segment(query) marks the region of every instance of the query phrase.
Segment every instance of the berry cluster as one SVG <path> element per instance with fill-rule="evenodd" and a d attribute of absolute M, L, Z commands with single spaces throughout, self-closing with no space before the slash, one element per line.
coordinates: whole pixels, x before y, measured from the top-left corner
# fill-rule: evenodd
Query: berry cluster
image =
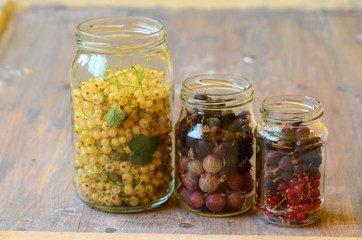
<path fill-rule="evenodd" d="M 251 115 L 247 110 L 237 115 L 231 111 L 203 110 L 195 108 L 188 112 L 185 117 L 180 120 L 176 128 L 178 155 L 176 153 L 178 178 L 179 182 L 176 191 L 176 195 L 181 202 L 181 205 L 192 211 L 197 213 L 230 214 L 235 214 L 247 210 L 250 206 L 250 201 L 247 201 L 247 194 L 253 191 L 254 181 L 251 172 L 252 165 L 250 161 L 253 154 L 253 138 L 251 124 Z M 206 94 L 196 94 L 195 99 L 208 102 L 212 101 Z"/>
<path fill-rule="evenodd" d="M 76 170 L 75 184 L 79 197 L 90 204 L 111 207 L 132 207 L 156 201 L 166 195 L 172 179 L 171 150 L 172 144 L 170 134 L 172 130 L 171 122 L 168 116 L 170 112 L 170 103 L 169 99 L 171 86 L 168 82 L 162 82 L 166 77 L 164 73 L 138 66 L 127 69 L 120 69 L 114 72 L 109 68 L 103 77 L 93 78 L 83 82 L 80 87 L 72 90 L 72 115 L 76 152 L 74 166 Z M 135 164 L 130 160 L 134 153 L 130 144 L 134 136 L 142 136 L 146 139 L 153 137 L 159 143 L 151 153 L 141 155 L 138 150 L 139 156 L 149 156 L 149 161 L 143 164 Z"/>
<path fill-rule="evenodd" d="M 279 141 L 272 141 L 265 137 L 259 138 L 257 156 L 257 172 L 256 207 L 261 210 L 268 221 L 283 225 L 305 225 L 316 221 L 319 217 L 322 202 L 320 196 L 320 166 L 322 162 L 322 142 L 321 138 L 315 136 L 308 127 L 302 126 L 301 121 L 296 124 L 288 125 L 282 129 L 278 135 Z"/>

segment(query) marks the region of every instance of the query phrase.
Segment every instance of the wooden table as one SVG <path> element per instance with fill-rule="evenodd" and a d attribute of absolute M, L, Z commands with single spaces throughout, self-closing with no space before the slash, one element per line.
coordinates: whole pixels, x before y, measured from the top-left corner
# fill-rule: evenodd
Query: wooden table
<path fill-rule="evenodd" d="M 0 173 L 0 231 L 0 239 L 41 239 L 25 233 L 15 233 L 9 231 L 96 232 L 143 233 L 166 233 L 181 239 L 205 238 L 178 234 L 222 234 L 224 240 L 229 235 L 310 236 L 351 237 L 362 237 L 362 25 L 362 11 L 343 12 L 242 10 L 223 10 L 219 11 L 118 8 L 70 8 L 59 6 L 34 6 L 19 11 L 11 18 L 0 42 Z M 174 197 L 159 208 L 145 212 L 130 214 L 112 214 L 94 210 L 83 204 L 75 195 L 72 183 L 71 128 L 69 98 L 68 71 L 72 57 L 76 49 L 74 34 L 78 23 L 89 18 L 111 15 L 133 15 L 153 17 L 164 22 L 168 35 L 168 46 L 174 62 L 176 88 L 180 88 L 181 81 L 189 76 L 204 73 L 228 73 L 246 76 L 253 82 L 255 91 L 255 112 L 257 116 L 261 101 L 264 97 L 279 94 L 304 94 L 316 97 L 321 100 L 326 110 L 324 121 L 329 128 L 326 183 L 326 203 L 321 220 L 314 225 L 298 229 L 281 228 L 267 224 L 258 218 L 252 210 L 237 217 L 219 218 L 210 218 L 193 215 L 179 208 Z M 262 238 L 241 237 L 244 239 L 285 239 L 280 237 Z"/>

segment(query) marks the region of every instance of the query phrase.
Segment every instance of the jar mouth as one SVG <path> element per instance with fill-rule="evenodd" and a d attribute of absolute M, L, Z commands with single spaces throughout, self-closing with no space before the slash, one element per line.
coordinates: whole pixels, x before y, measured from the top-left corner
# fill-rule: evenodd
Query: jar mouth
<path fill-rule="evenodd" d="M 195 107 L 206 110 L 224 110 L 236 108 L 249 104 L 251 104 L 254 98 L 254 93 L 251 82 L 245 78 L 236 75 L 220 74 L 203 74 L 187 78 L 183 83 L 180 97 L 183 102 L 192 106 Z"/>
<path fill-rule="evenodd" d="M 277 122 L 294 123 L 298 122 L 309 123 L 318 119 L 322 117 L 324 113 L 324 109 L 320 101 L 315 98 L 309 96 L 301 95 L 280 95 L 276 96 L 269 97 L 263 100 L 261 109 L 260 110 L 265 121 Z"/>
<path fill-rule="evenodd" d="M 163 44 L 166 40 L 166 35 L 163 24 L 159 21 L 154 19 L 143 17 L 119 16 L 113 17 L 104 17 L 87 20 L 79 24 L 77 27 L 76 39 L 79 46 L 88 49 L 97 51 L 120 52 L 143 51 L 151 51 Z"/>

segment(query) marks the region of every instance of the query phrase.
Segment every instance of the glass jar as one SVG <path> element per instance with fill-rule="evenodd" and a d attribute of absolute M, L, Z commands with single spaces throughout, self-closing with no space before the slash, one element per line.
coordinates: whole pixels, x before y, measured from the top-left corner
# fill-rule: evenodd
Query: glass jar
<path fill-rule="evenodd" d="M 172 62 L 165 45 L 166 35 L 163 25 L 158 21 L 152 19 L 139 17 L 107 17 L 89 20 L 78 25 L 76 37 L 78 48 L 72 63 L 70 76 L 72 120 L 73 129 L 74 169 L 75 173 L 74 182 L 76 191 L 81 200 L 92 207 L 100 210 L 112 212 L 134 212 L 154 208 L 165 202 L 173 191 L 172 142 L 171 106 L 173 99 L 173 73 Z"/>
<path fill-rule="evenodd" d="M 319 219 L 324 200 L 325 149 L 327 137 L 327 128 L 321 121 L 324 110 L 320 102 L 316 99 L 311 97 L 295 95 L 286 95 L 267 98 L 263 101 L 261 109 L 262 119 L 255 129 L 255 135 L 257 143 L 256 182 L 256 212 L 268 222 L 277 225 L 287 227 L 310 225 Z"/>
<path fill-rule="evenodd" d="M 254 155 L 254 143 L 252 131 L 255 123 L 252 111 L 253 101 L 253 92 L 252 84 L 247 80 L 238 76 L 210 74 L 192 77 L 185 80 L 182 87 L 181 94 L 182 108 L 176 128 L 176 147 L 175 151 L 176 185 L 175 194 L 181 206 L 188 211 L 199 215 L 217 217 L 236 215 L 249 209 L 253 203 L 254 185 L 254 175 L 253 166 L 255 162 Z"/>

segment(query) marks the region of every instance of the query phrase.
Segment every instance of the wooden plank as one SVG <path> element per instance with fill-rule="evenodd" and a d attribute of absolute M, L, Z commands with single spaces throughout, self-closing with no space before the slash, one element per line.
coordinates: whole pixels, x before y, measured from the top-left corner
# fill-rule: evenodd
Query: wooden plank
<path fill-rule="evenodd" d="M 155 0 L 151 1 L 133 0 L 124 0 L 121 2 L 117 0 L 105 0 L 101 1 L 93 0 L 80 0 L 76 1 L 68 0 L 16 0 L 17 4 L 24 7 L 40 4 L 61 4 L 66 6 L 75 7 L 104 6 L 110 6 L 121 7 L 119 6 L 143 8 L 154 7 L 161 7 L 177 9 L 185 8 L 190 9 L 211 9 L 215 10 L 222 9 L 233 9 L 238 8 L 243 9 L 247 8 L 252 9 L 258 8 L 277 9 L 302 9 L 313 10 L 317 9 L 340 10 L 362 9 L 362 1 L 337 0 L 326 0 L 322 1 L 308 0 L 292 0 L 294 1 L 276 0 L 271 1 L 265 0 L 245 0 L 241 1 L 227 0 L 222 1 L 214 0 L 201 0 L 197 1 L 189 0 L 180 1 L 174 0 Z"/>
<path fill-rule="evenodd" d="M 113 234 L 105 233 L 82 233 L 60 232 L 32 232 L 10 231 L 0 231 L 0 236 L 2 240 L 100 240 L 98 239 L 107 240 L 114 240 L 118 239 L 127 240 L 167 240 L 171 239 L 176 240 L 245 240 L 312 240 L 361 240 L 362 238 L 336 237 L 310 237 L 292 236 L 294 237 L 286 236 L 254 236 L 238 235 L 240 236 L 232 235 L 225 236 L 217 235 L 201 235 L 183 234 L 185 235 L 177 234 L 134 234 L 112 233 Z"/>
<path fill-rule="evenodd" d="M 251 235 L 362 237 L 361 195 L 362 169 L 360 163 L 362 129 L 357 127 L 362 111 L 357 105 L 359 100 L 354 98 L 362 83 L 353 79 L 360 79 L 360 44 L 351 43 L 358 31 L 358 23 L 362 13 L 346 14 L 325 15 L 320 12 L 283 12 L 229 10 L 221 11 L 188 11 L 152 8 L 148 9 L 116 8 L 87 8 L 77 9 L 62 7 L 43 7 L 39 6 L 22 10 L 14 17 L 0 42 L 0 93 L 3 97 L 0 102 L 0 132 L 5 140 L 0 142 L 0 199 L 0 229 L 4 230 L 139 233 Z M 256 94 L 255 111 L 257 115 L 261 100 L 266 96 L 284 93 L 308 94 L 320 98 L 326 109 L 324 120 L 331 131 L 329 144 L 326 183 L 326 208 L 320 221 L 313 225 L 300 229 L 286 229 L 266 224 L 251 211 L 239 216 L 224 218 L 207 218 L 194 215 L 179 208 L 174 197 L 157 209 L 135 214 L 113 214 L 100 212 L 87 207 L 76 198 L 72 184 L 69 99 L 68 78 L 69 65 L 76 48 L 74 41 L 75 26 L 81 21 L 93 17 L 112 15 L 140 15 L 157 18 L 164 22 L 168 33 L 168 46 L 174 61 L 176 85 L 179 89 L 182 80 L 189 76 L 209 72 L 240 74 L 249 77 L 253 82 Z M 253 59 L 252 63 L 245 61 L 245 57 Z"/>

